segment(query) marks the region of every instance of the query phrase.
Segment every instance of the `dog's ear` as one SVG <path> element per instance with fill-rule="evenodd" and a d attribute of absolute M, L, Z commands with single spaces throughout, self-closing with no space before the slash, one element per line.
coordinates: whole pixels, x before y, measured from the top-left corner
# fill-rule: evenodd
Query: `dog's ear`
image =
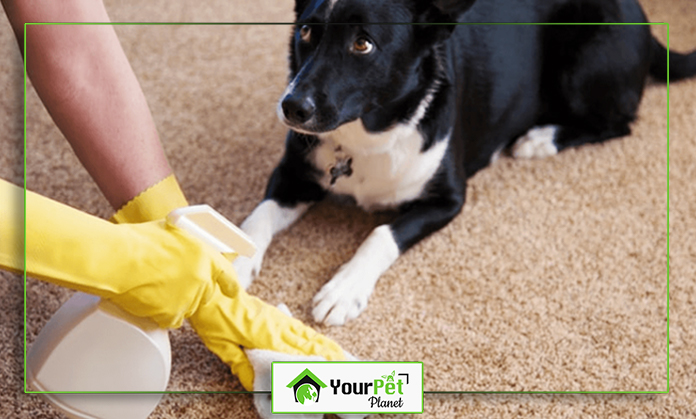
<path fill-rule="evenodd" d="M 472 7 L 476 0 L 433 0 L 425 2 L 421 1 L 416 1 L 416 10 L 414 22 L 418 24 L 417 31 L 418 39 L 428 41 L 433 44 L 447 39 L 451 34 L 454 29 L 454 25 L 463 14 Z"/>

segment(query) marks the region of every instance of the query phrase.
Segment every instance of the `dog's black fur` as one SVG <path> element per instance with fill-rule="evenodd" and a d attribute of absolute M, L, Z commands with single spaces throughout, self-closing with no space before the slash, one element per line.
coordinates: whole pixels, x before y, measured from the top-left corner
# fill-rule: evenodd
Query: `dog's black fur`
<path fill-rule="evenodd" d="M 647 23 L 647 19 L 635 0 L 559 0 L 400 1 L 338 0 L 329 20 L 324 15 L 328 1 L 298 1 L 296 7 L 298 25 L 290 45 L 291 79 L 295 78 L 309 59 L 315 61 L 305 78 L 304 92 L 295 89 L 293 98 L 303 100 L 313 94 L 321 95 L 326 102 L 316 101 L 316 108 L 334 107 L 351 92 L 367 92 L 311 128 L 321 133 L 360 117 L 368 132 L 380 132 L 410 117 L 433 79 L 441 80 L 441 87 L 419 128 L 424 138 L 424 151 L 454 128 L 451 148 L 438 173 L 427 187 L 428 193 L 416 201 L 403 203 L 403 216 L 391 226 L 401 252 L 447 223 L 463 208 L 466 179 L 489 163 L 493 154 L 536 125 L 555 124 L 561 127 L 554 141 L 558 149 L 629 135 L 648 73 L 666 79 L 666 52 L 651 36 L 649 26 L 446 26 L 376 25 L 381 22 L 430 23 L 506 23 L 510 22 L 559 23 Z M 285 157 L 270 180 L 265 197 L 285 205 L 322 200 L 328 192 L 313 180 L 317 171 L 305 158 L 318 140 L 290 130 Z M 332 42 L 321 38 L 335 33 L 358 33 L 363 29 L 380 40 L 379 57 L 346 63 L 338 58 L 343 35 L 317 53 L 318 44 Z M 672 81 L 696 74 L 696 58 L 692 52 L 688 59 L 672 51 Z M 305 46 L 298 36 L 302 24 L 309 24 L 317 40 Z M 326 23 L 352 23 L 356 25 L 330 26 Z M 317 81 L 331 77 L 334 85 Z M 292 124 L 299 118 L 285 115 Z M 335 47 L 337 54 L 327 52 Z"/>
<path fill-rule="evenodd" d="M 297 21 L 290 44 L 290 85 L 279 105 L 279 116 L 291 129 L 287 138 L 285 155 L 268 182 L 266 198 L 286 207 L 323 200 L 335 185 L 353 175 L 348 156 L 343 158 L 341 171 L 331 174 L 331 181 L 326 183 L 327 167 L 317 167 L 312 158 L 314 150 L 322 145 L 325 135 L 348 123 L 359 120 L 367 133 L 381 133 L 413 120 L 422 139 L 419 153 L 426 153 L 440 142 L 448 141 L 446 152 L 418 195 L 402 201 L 386 203 L 399 209 L 399 215 L 389 227 L 400 254 L 450 221 L 463 209 L 467 179 L 489 164 L 494 155 L 536 126 L 555 125 L 553 141 L 556 151 L 587 143 L 595 143 L 629 134 L 649 74 L 663 81 L 667 76 L 666 50 L 651 35 L 648 25 L 486 25 L 481 23 L 641 23 L 648 21 L 636 0 L 336 0 L 296 0 Z M 670 52 L 671 81 L 696 75 L 696 52 L 686 55 Z M 439 25 L 458 22 L 474 25 Z M 363 53 L 367 41 L 371 50 Z"/>

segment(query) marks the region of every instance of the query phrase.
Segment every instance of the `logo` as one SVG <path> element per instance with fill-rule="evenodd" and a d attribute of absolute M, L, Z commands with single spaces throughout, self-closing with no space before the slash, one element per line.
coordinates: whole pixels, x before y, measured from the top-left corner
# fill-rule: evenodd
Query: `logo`
<path fill-rule="evenodd" d="M 375 379 L 371 381 L 359 382 L 342 382 L 339 378 L 338 380 L 330 379 L 330 385 L 333 390 L 333 395 L 370 395 L 368 399 L 370 409 L 377 408 L 400 408 L 404 406 L 404 400 L 400 397 L 404 395 L 404 385 L 409 384 L 409 373 L 403 373 L 396 374 L 395 369 L 389 374 L 385 375 L 381 375 L 382 379 Z M 404 380 L 400 377 L 395 380 L 395 376 L 403 376 Z"/>
<path fill-rule="evenodd" d="M 272 379 L 272 414 L 315 413 L 354 414 L 387 413 L 423 413 L 423 364 L 418 362 L 340 361 L 338 362 L 273 362 L 271 371 Z"/>
<path fill-rule="evenodd" d="M 295 398 L 295 402 L 299 403 L 303 405 L 307 405 L 313 402 L 316 403 L 318 402 L 321 389 L 327 387 L 319 378 L 308 369 L 306 369 L 301 373 L 285 387 L 289 388 L 293 388 Z"/>

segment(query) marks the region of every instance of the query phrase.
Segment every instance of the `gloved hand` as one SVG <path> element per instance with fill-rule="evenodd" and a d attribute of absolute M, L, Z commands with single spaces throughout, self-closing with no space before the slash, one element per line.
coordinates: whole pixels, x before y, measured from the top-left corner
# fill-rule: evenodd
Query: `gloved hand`
<path fill-rule="evenodd" d="M 317 355 L 310 356 L 302 355 L 293 355 L 261 349 L 250 349 L 245 351 L 246 355 L 250 362 L 254 371 L 253 391 L 258 392 L 271 392 L 271 366 L 272 362 L 276 361 L 307 362 L 326 361 L 326 359 Z M 323 417 L 323 414 L 296 414 L 288 415 L 284 414 L 274 415 L 271 412 L 271 394 L 267 393 L 254 393 L 254 403 L 259 414 L 264 419 L 282 418 L 287 419 L 310 419 Z M 361 419 L 367 416 L 363 414 L 339 414 L 338 416 L 343 419 Z M 280 304 L 277 308 L 285 314 L 291 317 L 292 315 L 286 305 Z M 343 354 L 346 360 L 357 361 L 359 360 L 349 353 L 344 351 Z"/>
<path fill-rule="evenodd" d="M 208 303 L 202 304 L 188 320 L 206 346 L 230 366 L 233 373 L 238 376 L 243 387 L 249 391 L 254 390 L 254 370 L 242 349 L 263 349 L 286 354 L 308 356 L 317 355 L 331 361 L 345 360 L 345 354 L 338 344 L 276 308 L 248 294 L 240 286 L 235 297 L 231 299 L 219 292 L 215 293 Z"/>
<path fill-rule="evenodd" d="M 345 360 L 344 352 L 337 344 L 283 312 L 246 293 L 243 289 L 239 288 L 234 294 L 226 294 L 215 290 L 208 302 L 199 306 L 197 311 L 190 318 L 190 323 L 206 346 L 231 368 L 232 373 L 238 377 L 244 388 L 250 391 L 254 389 L 255 372 L 243 349 L 265 349 L 281 354 L 296 356 L 319 356 L 329 360 Z M 119 210 L 112 219 L 118 222 L 145 222 L 157 217 L 164 217 L 173 210 L 187 204 L 175 179 L 172 176 L 143 192 Z"/>
<path fill-rule="evenodd" d="M 138 224 L 114 224 L 31 192 L 26 193 L 26 266 L 28 275 L 56 284 L 102 297 L 112 301 L 135 316 L 152 318 L 162 328 L 178 327 L 202 305 L 209 303 L 214 296 L 230 295 L 236 296 L 239 290 L 234 270 L 227 259 L 184 231 L 167 225 L 161 220 Z M 0 223 L 0 266 L 17 271 L 24 269 L 21 225 L 14 222 L 17 218 L 8 213 Z M 4 181 L 0 181 L 0 203 L 23 203 L 23 189 Z M 3 211 L 21 211 L 21 206 L 3 205 Z"/>

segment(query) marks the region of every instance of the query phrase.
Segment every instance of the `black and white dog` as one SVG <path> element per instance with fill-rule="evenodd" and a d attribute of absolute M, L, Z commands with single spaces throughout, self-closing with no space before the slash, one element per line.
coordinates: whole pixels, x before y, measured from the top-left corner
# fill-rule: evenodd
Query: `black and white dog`
<path fill-rule="evenodd" d="M 489 25 L 479 23 L 644 23 L 647 18 L 635 0 L 296 0 L 296 20 L 290 47 L 290 82 L 278 104 L 277 115 L 290 128 L 284 156 L 270 178 L 264 199 L 241 226 L 255 240 L 259 250 L 254 258 L 235 262 L 240 280 L 246 287 L 260 270 L 264 253 L 275 234 L 295 222 L 312 204 L 331 194 L 348 196 L 365 209 L 395 208 L 399 213 L 391 224 L 376 227 L 348 263 L 344 264 L 315 297 L 313 315 L 316 321 L 339 326 L 362 313 L 380 275 L 405 251 L 425 237 L 449 223 L 463 208 L 467 179 L 490 163 L 507 147 L 518 159 L 553 155 L 566 148 L 628 135 L 649 74 L 663 81 L 667 76 L 667 51 L 651 35 L 649 25 Z M 696 75 L 696 54 L 670 53 L 670 79 L 674 80 Z M 433 25 L 458 22 L 474 25 Z"/>

